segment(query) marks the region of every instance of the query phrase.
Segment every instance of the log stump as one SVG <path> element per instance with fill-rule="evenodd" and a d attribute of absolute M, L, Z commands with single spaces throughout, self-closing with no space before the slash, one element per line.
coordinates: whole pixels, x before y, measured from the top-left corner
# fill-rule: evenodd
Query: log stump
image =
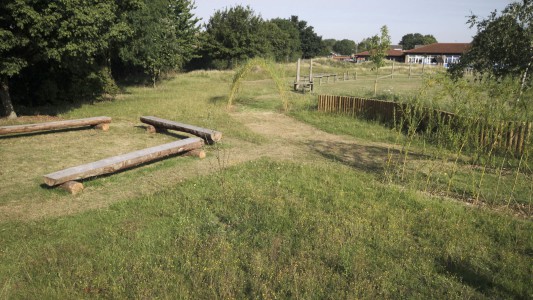
<path fill-rule="evenodd" d="M 79 182 L 75 181 L 68 181 L 59 186 L 64 190 L 68 191 L 70 194 L 75 195 L 82 191 L 84 188 L 83 184 Z"/>

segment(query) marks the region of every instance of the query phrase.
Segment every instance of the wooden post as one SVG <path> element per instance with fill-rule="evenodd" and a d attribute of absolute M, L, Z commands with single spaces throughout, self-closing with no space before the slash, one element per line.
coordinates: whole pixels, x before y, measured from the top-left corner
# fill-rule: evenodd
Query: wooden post
<path fill-rule="evenodd" d="M 310 83 L 313 82 L 313 61 L 314 60 L 310 59 L 309 75 L 309 81 Z"/>
<path fill-rule="evenodd" d="M 393 60 L 393 62 L 391 72 L 391 79 L 395 78 L 394 77 L 394 70 L 395 64 Z"/>
<path fill-rule="evenodd" d="M 409 79 L 411 79 L 411 76 L 412 66 L 413 65 L 409 64 Z"/>
<path fill-rule="evenodd" d="M 301 64 L 300 57 L 297 62 L 297 70 L 296 79 L 294 87 L 295 90 L 298 90 L 299 89 L 300 75 L 300 62 Z"/>
<path fill-rule="evenodd" d="M 300 65 L 301 61 L 302 60 L 298 59 L 297 64 L 297 69 L 296 82 L 299 82 L 300 80 Z"/>

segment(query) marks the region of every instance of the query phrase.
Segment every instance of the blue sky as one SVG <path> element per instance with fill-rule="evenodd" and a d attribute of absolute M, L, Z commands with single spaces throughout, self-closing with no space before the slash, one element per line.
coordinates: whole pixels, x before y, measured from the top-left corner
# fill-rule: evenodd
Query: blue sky
<path fill-rule="evenodd" d="M 365 38 L 379 33 L 382 25 L 388 26 L 393 43 L 398 43 L 404 35 L 410 33 L 433 34 L 439 42 L 470 42 L 472 37 L 476 32 L 465 24 L 469 15 L 474 14 L 485 17 L 495 9 L 500 11 L 515 0 L 394 0 L 390 1 L 378 0 L 367 0 L 361 1 L 339 0 L 330 1 L 324 0 L 201 0 L 195 0 L 197 8 L 195 12 L 196 16 L 202 18 L 202 23 L 208 22 L 210 16 L 217 10 L 238 5 L 248 5 L 265 19 L 278 18 L 288 18 L 292 15 L 297 15 L 300 19 L 308 22 L 323 39 L 332 38 L 340 40 L 346 38 L 357 42 Z"/>

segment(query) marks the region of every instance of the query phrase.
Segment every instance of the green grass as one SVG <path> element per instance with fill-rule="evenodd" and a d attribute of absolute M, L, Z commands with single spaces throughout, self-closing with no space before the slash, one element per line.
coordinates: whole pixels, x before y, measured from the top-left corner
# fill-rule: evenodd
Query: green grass
<path fill-rule="evenodd" d="M 349 135 L 362 140 L 369 141 L 389 143 L 395 143 L 399 139 L 404 139 L 404 137 L 400 135 L 400 136 L 392 129 L 388 128 L 377 122 L 358 119 L 348 116 L 327 114 L 309 110 L 296 110 L 291 112 L 291 116 L 308 123 L 327 132 L 340 135 Z"/>
<path fill-rule="evenodd" d="M 376 178 L 428 193 L 449 197 L 471 203 L 487 205 L 497 209 L 502 209 L 530 217 L 533 213 L 533 175 L 531 171 L 531 162 L 526 154 L 522 161 L 512 153 L 493 154 L 489 157 L 486 153 L 459 152 L 460 159 L 456 162 L 458 150 L 448 142 L 427 140 L 425 135 L 415 134 L 409 137 L 403 133 L 377 122 L 340 115 L 322 113 L 315 110 L 299 109 L 291 112 L 292 116 L 329 133 L 344 135 L 359 139 L 364 143 L 385 143 L 385 151 L 374 152 L 373 167 L 368 169 L 377 174 Z M 357 165 L 349 153 L 358 151 L 343 145 L 321 150 L 325 157 L 339 161 L 351 166 Z"/>
<path fill-rule="evenodd" d="M 193 299 L 233 298 L 301 298 L 306 299 L 375 298 L 472 298 L 476 299 L 533 298 L 532 277 L 533 241 L 531 215 L 498 208 L 508 203 L 504 195 L 515 193 L 511 203 L 531 208 L 531 175 L 516 177 L 516 189 L 511 192 L 516 162 L 491 162 L 490 166 L 503 164 L 504 176 L 488 167 L 480 190 L 477 186 L 481 168 L 471 168 L 470 157 L 461 154 L 452 189 L 447 193 L 447 179 L 453 167 L 454 153 L 431 144 L 416 135 L 412 139 L 374 122 L 316 113 L 316 96 L 289 92 L 290 116 L 330 133 L 329 140 L 295 144 L 285 149 L 302 151 L 308 156 L 288 161 L 286 155 L 266 157 L 271 147 L 281 147 L 286 141 L 278 141 L 245 126 L 238 114 L 252 113 L 247 125 L 263 126 L 253 113 L 281 112 L 282 104 L 274 84 L 261 72 L 256 72 L 242 84 L 233 113 L 225 109 L 233 72 L 198 71 L 170 78 L 156 88 L 130 87 L 117 100 L 78 107 L 60 116 L 67 119 L 103 115 L 114 117 L 110 132 L 84 130 L 0 138 L 0 298 L 170 298 Z M 116 174 L 84 181 L 85 190 L 74 197 L 61 190 L 42 187 L 42 175 L 66 167 L 174 140 L 175 136 L 145 134 L 138 119 L 142 115 L 151 115 L 219 130 L 224 133 L 223 144 L 207 147 L 208 157 L 204 160 L 175 157 Z M 329 94 L 364 92 L 369 81 L 359 80 L 319 86 L 317 92 Z M 399 78 L 386 82 L 396 91 L 412 92 L 423 81 Z M 326 63 L 318 61 L 315 72 L 350 71 L 351 65 Z M 410 153 L 403 180 L 400 173 L 405 149 Z M 479 192 L 484 205 L 464 204 Z M 244 163 L 229 163 L 228 157 L 243 159 Z M 356 66 L 361 73 L 367 72 L 366 66 Z M 294 66 L 286 65 L 288 77 Z M 1 125 L 14 123 L 0 119 Z"/>
<path fill-rule="evenodd" d="M 88 297 L 127 298 L 288 298 L 527 298 L 533 296 L 531 260 L 533 252 L 532 224 L 528 222 L 384 186 L 363 173 L 337 164 L 304 165 L 263 159 L 228 169 L 210 176 L 185 182 L 163 192 L 113 205 L 107 210 L 29 223 L 12 222 L 0 225 L 0 297 L 5 298 L 30 298 L 36 295 L 46 298 L 84 298 Z"/>

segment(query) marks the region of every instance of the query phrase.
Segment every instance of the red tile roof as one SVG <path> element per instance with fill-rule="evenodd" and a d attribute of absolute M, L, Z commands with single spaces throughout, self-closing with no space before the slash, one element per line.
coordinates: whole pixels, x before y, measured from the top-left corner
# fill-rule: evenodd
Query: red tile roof
<path fill-rule="evenodd" d="M 405 54 L 461 54 L 467 51 L 470 46 L 470 43 L 434 43 L 417 48 L 409 50 L 404 51 Z"/>

